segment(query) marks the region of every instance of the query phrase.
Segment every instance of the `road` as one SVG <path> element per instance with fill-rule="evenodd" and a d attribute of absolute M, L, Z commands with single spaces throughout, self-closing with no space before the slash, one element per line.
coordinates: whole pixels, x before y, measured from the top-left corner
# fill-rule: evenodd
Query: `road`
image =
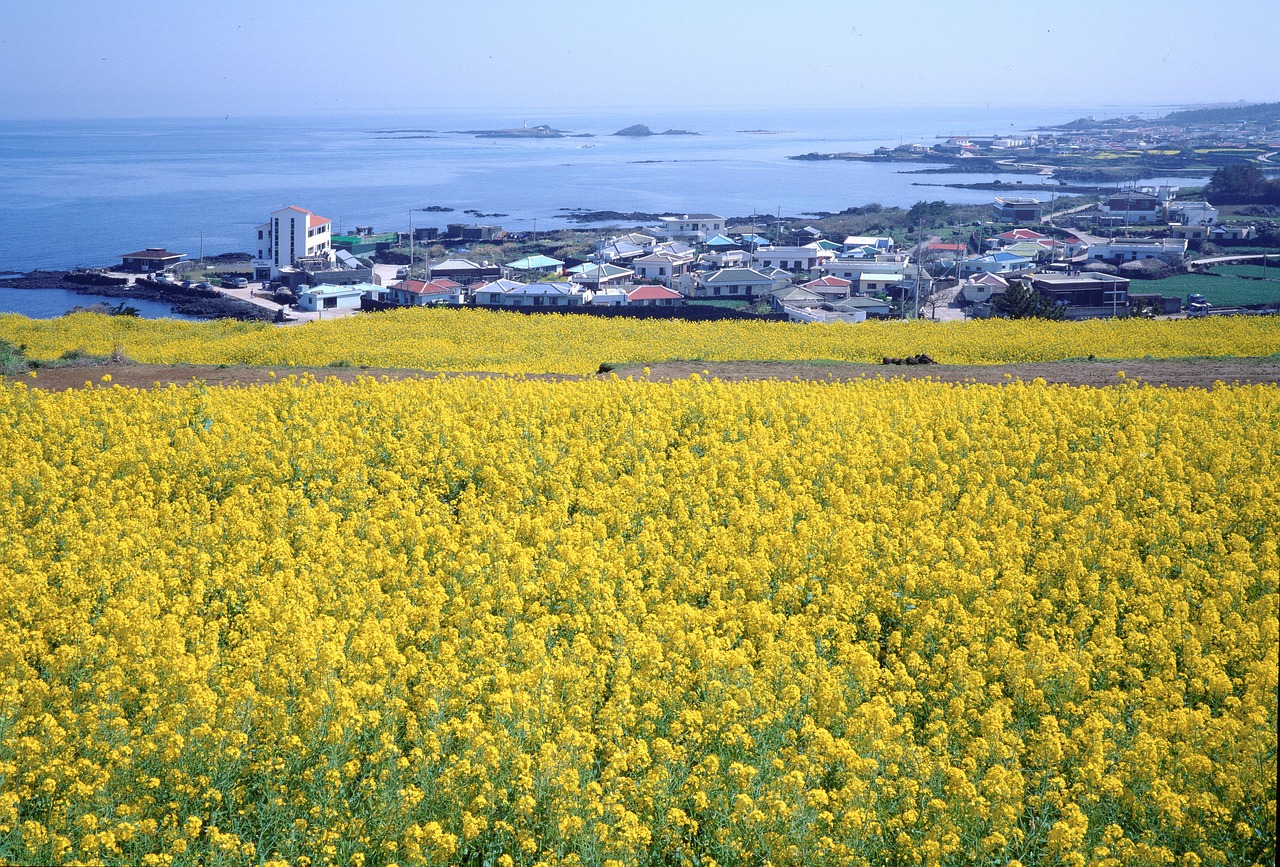
<path fill-rule="evenodd" d="M 1245 255 L 1230 255 L 1191 260 L 1186 263 L 1189 267 L 1206 267 L 1230 263 L 1268 259 L 1269 258 L 1275 258 L 1274 254 L 1269 257 L 1267 254 L 1247 254 Z"/>

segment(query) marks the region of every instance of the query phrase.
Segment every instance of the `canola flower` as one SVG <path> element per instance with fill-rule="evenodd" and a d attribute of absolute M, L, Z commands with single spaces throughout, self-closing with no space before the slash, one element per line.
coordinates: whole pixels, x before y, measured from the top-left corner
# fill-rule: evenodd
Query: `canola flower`
<path fill-rule="evenodd" d="M 325 381 L 287 377 L 265 387 L 134 390 L 108 385 L 55 394 L 4 383 L 0 392 L 0 862 L 69 864 L 514 865 L 728 864 L 1271 864 L 1275 859 L 1280 462 L 1280 389 L 940 385 L 934 382 L 778 383 L 475 380 Z"/>
<path fill-rule="evenodd" d="M 1268 356 L 1280 353 L 1280 323 L 1273 317 L 1216 317 L 1177 321 L 1113 320 L 1066 322 L 991 320 L 950 323 L 922 321 L 819 325 L 742 321 L 696 322 L 610 318 L 563 314 L 526 315 L 481 309 L 408 309 L 282 328 L 263 323 L 150 320 L 85 313 L 48 320 L 32 320 L 16 315 L 0 316 L 0 338 L 25 347 L 31 359 L 53 360 L 72 350 L 103 357 L 117 352 L 142 363 L 238 364 L 280 366 L 344 364 L 443 371 L 592 374 L 604 363 L 686 360 L 825 360 L 878 363 L 886 356 L 906 357 L 926 351 L 940 363 L 987 364 L 1062 360 L 1093 355 L 1102 358 L 1229 356 Z"/>

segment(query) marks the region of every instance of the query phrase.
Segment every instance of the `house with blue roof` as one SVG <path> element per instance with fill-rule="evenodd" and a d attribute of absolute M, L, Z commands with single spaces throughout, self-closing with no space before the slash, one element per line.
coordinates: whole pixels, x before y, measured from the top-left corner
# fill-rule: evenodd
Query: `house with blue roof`
<path fill-rule="evenodd" d="M 540 254 L 536 254 L 522 258 L 506 264 L 502 267 L 509 274 L 517 273 L 526 274 L 554 274 L 559 273 L 565 263 L 560 260 Z"/>
<path fill-rule="evenodd" d="M 1001 251 L 981 256 L 967 258 L 961 261 L 959 269 L 961 278 L 983 273 L 994 274 L 1017 274 L 1031 270 L 1034 264 L 1030 258 Z"/>

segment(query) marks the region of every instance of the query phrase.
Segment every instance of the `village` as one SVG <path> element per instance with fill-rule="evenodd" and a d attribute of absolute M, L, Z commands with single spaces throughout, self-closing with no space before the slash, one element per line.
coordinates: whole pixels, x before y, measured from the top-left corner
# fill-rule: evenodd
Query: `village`
<path fill-rule="evenodd" d="M 534 238 L 510 235 L 497 225 L 453 224 L 377 234 L 370 225 L 339 234 L 327 218 L 292 204 L 274 211 L 255 230 L 252 257 L 243 272 L 220 272 L 194 288 L 216 290 L 270 311 L 278 322 L 331 318 L 355 312 L 436 305 L 565 312 L 625 308 L 686 308 L 676 315 L 766 315 L 798 322 L 860 322 L 870 318 L 964 319 L 1017 314 L 1001 307 L 1001 296 L 1013 289 L 1034 295 L 1041 314 L 1070 319 L 1139 315 L 1166 316 L 1249 312 L 1241 305 L 1214 305 L 1198 292 L 1167 294 L 1156 277 L 1199 272 L 1213 266 L 1268 262 L 1255 245 L 1259 227 L 1252 221 L 1221 221 L 1219 209 L 1206 201 L 1177 199 L 1178 187 L 1133 187 L 1054 213 L 1046 202 L 1030 197 L 995 196 L 988 219 L 946 229 L 946 237 L 919 229 L 913 242 L 888 234 L 827 237 L 820 228 L 802 223 L 731 224 L 729 219 L 709 212 L 661 216 L 651 225 L 599 234 L 583 257 L 556 258 Z M 196 263 L 161 247 L 123 255 L 119 271 L 151 284 L 175 285 Z M 471 249 L 498 250 L 515 237 L 531 252 L 505 262 L 470 256 Z M 1239 254 L 1195 258 L 1195 251 L 1243 246 Z"/>

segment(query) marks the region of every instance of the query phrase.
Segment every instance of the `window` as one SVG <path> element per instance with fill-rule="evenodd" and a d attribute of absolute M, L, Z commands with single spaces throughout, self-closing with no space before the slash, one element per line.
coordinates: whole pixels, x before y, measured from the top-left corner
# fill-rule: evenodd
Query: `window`
<path fill-rule="evenodd" d="M 334 297 L 327 297 L 323 299 L 323 307 L 327 309 L 332 309 L 337 307 L 338 298 Z"/>

